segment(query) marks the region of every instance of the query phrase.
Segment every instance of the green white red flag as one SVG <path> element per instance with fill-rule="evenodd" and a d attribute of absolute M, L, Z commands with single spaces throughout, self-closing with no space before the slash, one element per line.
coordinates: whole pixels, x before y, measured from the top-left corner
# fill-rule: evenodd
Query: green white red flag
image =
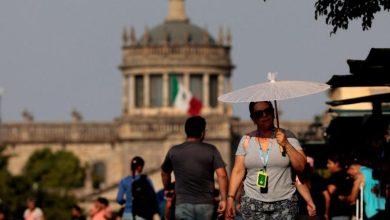
<path fill-rule="evenodd" d="M 192 95 L 191 91 L 187 88 L 185 88 L 177 79 L 174 75 L 171 79 L 171 100 L 173 100 L 173 106 L 176 108 L 180 109 L 188 114 L 192 116 L 201 114 L 200 113 L 202 108 L 202 104 L 200 100 L 196 97 Z"/>

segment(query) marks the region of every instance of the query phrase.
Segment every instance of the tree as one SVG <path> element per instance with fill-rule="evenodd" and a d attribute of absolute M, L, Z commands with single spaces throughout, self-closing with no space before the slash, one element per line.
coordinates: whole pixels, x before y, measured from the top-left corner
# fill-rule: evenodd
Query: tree
<path fill-rule="evenodd" d="M 31 190 L 30 184 L 26 178 L 22 177 L 16 177 L 11 175 L 8 170 L 8 161 L 10 156 L 4 154 L 5 147 L 0 145 L 0 209 L 6 212 L 8 216 L 7 219 L 20 219 L 23 212 L 23 207 L 25 206 L 25 202 L 29 191 Z"/>
<path fill-rule="evenodd" d="M 362 19 L 362 26 L 363 30 L 367 30 L 371 28 L 372 22 L 376 13 L 382 11 L 390 11 L 390 0 L 318 0 L 315 4 L 315 19 L 318 19 L 319 16 L 326 16 L 326 24 L 333 26 L 331 33 L 336 33 L 339 28 L 344 29 L 348 29 L 348 25 L 350 21 L 357 19 Z"/>
<path fill-rule="evenodd" d="M 32 182 L 36 184 L 40 188 L 44 189 L 48 191 L 54 191 L 64 193 L 65 195 L 72 189 L 83 186 L 84 181 L 85 177 L 85 168 L 80 165 L 80 161 L 75 155 L 70 152 L 64 151 L 60 151 L 53 153 L 48 149 L 42 149 L 44 150 L 37 151 L 33 154 L 31 156 L 27 162 L 23 170 L 23 174 Z"/>
<path fill-rule="evenodd" d="M 56 219 L 60 220 L 70 219 L 70 209 L 76 202 L 76 198 L 69 194 L 70 190 L 83 186 L 85 175 L 85 168 L 81 166 L 78 158 L 70 152 L 66 151 L 58 151 L 54 153 L 49 149 L 43 149 L 32 154 L 26 164 L 23 170 L 23 174 L 30 183 L 30 191 L 32 187 L 33 194 L 40 203 L 42 208 L 43 208 L 46 219 Z"/>

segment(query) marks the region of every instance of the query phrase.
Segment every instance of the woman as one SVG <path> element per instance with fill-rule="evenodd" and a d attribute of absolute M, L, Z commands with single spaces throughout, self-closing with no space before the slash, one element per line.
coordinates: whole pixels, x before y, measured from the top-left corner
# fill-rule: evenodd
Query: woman
<path fill-rule="evenodd" d="M 252 102 L 249 104 L 250 116 L 252 120 L 256 125 L 257 129 L 242 137 L 237 149 L 234 166 L 231 174 L 227 202 L 227 208 L 226 219 L 233 219 L 235 215 L 234 198 L 245 175 L 244 186 L 244 194 L 241 198 L 241 203 L 240 210 L 243 219 L 296 219 L 298 212 L 298 201 L 294 184 L 294 171 L 300 173 L 304 170 L 306 160 L 305 155 L 299 143 L 293 134 L 287 130 L 274 128 L 274 110 L 271 102 L 260 101 L 262 102 Z"/>
<path fill-rule="evenodd" d="M 124 210 L 122 218 L 124 220 L 148 220 L 153 219 L 153 215 L 158 214 L 158 209 L 157 200 L 153 185 L 151 179 L 146 175 L 142 174 L 143 169 L 145 162 L 141 157 L 137 156 L 131 160 L 130 166 L 131 170 L 131 175 L 123 178 L 119 183 L 116 201 L 121 205 L 124 205 Z"/>

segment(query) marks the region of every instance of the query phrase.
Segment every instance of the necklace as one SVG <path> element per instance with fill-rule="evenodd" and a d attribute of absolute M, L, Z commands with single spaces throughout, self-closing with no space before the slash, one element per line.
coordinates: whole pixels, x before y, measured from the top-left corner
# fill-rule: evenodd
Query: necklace
<path fill-rule="evenodd" d="M 267 165 L 267 164 L 270 151 L 272 147 L 272 139 L 274 138 L 275 134 L 274 128 L 272 131 L 271 138 L 270 136 L 268 147 L 265 153 L 265 155 L 264 156 L 263 150 L 261 146 L 260 132 L 258 130 L 259 140 L 258 138 L 259 146 L 259 151 L 260 157 L 263 163 L 264 167 L 265 170 Z"/>

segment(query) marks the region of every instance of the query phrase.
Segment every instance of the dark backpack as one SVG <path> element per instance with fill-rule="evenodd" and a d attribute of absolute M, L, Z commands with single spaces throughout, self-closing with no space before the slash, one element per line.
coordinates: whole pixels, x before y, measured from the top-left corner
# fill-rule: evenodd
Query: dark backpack
<path fill-rule="evenodd" d="M 148 180 L 146 175 L 141 175 L 139 179 L 133 181 L 132 185 L 133 207 L 133 216 L 139 216 L 148 220 L 153 219 L 153 215 L 158 212 L 158 205 L 157 203 L 156 194 L 153 189 Z"/>

